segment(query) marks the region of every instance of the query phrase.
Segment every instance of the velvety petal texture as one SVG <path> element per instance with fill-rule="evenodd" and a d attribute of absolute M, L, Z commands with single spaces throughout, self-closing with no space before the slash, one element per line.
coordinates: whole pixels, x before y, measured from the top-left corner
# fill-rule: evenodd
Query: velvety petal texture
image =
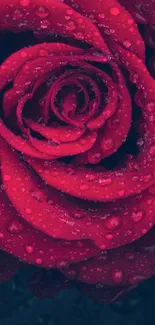
<path fill-rule="evenodd" d="M 29 286 L 34 293 L 42 297 L 52 297 L 60 290 L 76 286 L 79 290 L 104 303 L 109 303 L 119 299 L 141 281 L 152 276 L 155 272 L 155 81 L 155 30 L 154 25 L 155 1 L 134 0 L 63 0 L 0 0 L 0 7 L 0 168 L 0 213 L 1 217 L 0 230 L 0 283 L 6 281 L 20 269 L 29 264 L 38 265 L 38 270 L 29 282 Z"/>

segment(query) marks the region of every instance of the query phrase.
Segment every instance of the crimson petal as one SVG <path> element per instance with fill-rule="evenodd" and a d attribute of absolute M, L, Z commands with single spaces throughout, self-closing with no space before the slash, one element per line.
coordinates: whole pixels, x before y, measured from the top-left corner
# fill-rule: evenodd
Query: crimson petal
<path fill-rule="evenodd" d="M 137 26 L 129 12 L 122 6 L 121 6 L 117 0 L 101 0 L 96 2 L 96 0 L 76 0 L 75 3 L 71 0 L 65 0 L 65 2 L 73 7 L 77 8 L 81 12 L 85 15 L 89 15 L 91 20 L 93 12 L 93 19 L 99 28 L 105 35 L 107 34 L 109 39 L 113 39 L 122 45 L 122 46 L 127 47 L 140 56 L 144 61 L 145 52 L 144 43 Z M 141 0 L 144 1 L 146 0 Z M 109 43 L 110 45 L 110 40 Z"/>
<path fill-rule="evenodd" d="M 12 7 L 9 0 L 2 0 L 1 3 L 0 21 L 0 25 L 1 29 L 13 29 L 16 31 L 28 30 L 32 30 L 40 34 L 47 35 L 51 33 L 51 32 L 57 34 L 67 37 L 75 39 L 84 41 L 89 44 L 101 50 L 106 53 L 109 53 L 109 50 L 102 37 L 95 25 L 88 19 L 74 10 L 72 10 L 71 15 L 71 22 L 68 22 L 65 17 L 69 14 L 70 7 L 64 3 L 54 0 L 45 3 L 45 0 L 33 0 L 25 6 L 22 2 L 18 0 L 14 0 Z M 42 5 L 46 13 L 46 17 L 43 19 L 39 10 Z M 20 10 L 22 16 L 18 19 L 14 19 L 14 16 L 17 10 Z M 59 23 L 58 25 L 57 17 L 59 17 Z"/>
<path fill-rule="evenodd" d="M 78 262 L 82 260 L 98 254 L 97 248 L 89 241 L 75 241 L 71 242 L 53 239 L 32 227 L 27 223 L 18 215 L 16 211 L 12 205 L 9 201 L 4 192 L 0 192 L 0 203 L 2 215 L 1 221 L 0 244 L 0 248 L 12 254 L 21 259 L 25 262 L 48 268 L 58 267 L 67 265 L 72 262 Z M 7 258 L 11 263 L 11 269 L 14 273 L 14 271 L 18 265 L 17 260 L 9 255 L 9 259 L 3 252 L 2 257 L 6 263 Z M 39 198 L 40 193 L 36 191 L 33 194 L 34 197 Z M 12 186 L 12 190 L 14 193 L 15 188 Z"/>
<path fill-rule="evenodd" d="M 85 262 L 82 262 L 76 265 L 72 265 L 66 269 L 62 270 L 63 274 L 68 278 L 72 280 L 75 279 L 84 282 L 92 284 L 102 283 L 107 285 L 114 286 L 130 286 L 139 283 L 139 282 L 148 278 L 155 274 L 155 239 L 154 241 L 155 228 L 153 228 L 151 232 L 152 242 L 153 246 L 150 246 L 149 232 L 146 236 L 146 238 L 140 240 L 133 244 L 120 248 L 116 250 L 110 250 L 103 253 L 99 256 L 93 258 Z M 144 246 L 147 245 L 148 247 Z"/>

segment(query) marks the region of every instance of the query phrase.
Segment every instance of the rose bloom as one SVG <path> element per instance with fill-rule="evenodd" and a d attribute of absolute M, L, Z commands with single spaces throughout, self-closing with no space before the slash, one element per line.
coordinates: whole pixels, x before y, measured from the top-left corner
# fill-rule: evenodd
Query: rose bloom
<path fill-rule="evenodd" d="M 0 283 L 8 280 L 19 268 L 27 267 L 29 263 L 38 266 L 38 271 L 30 281 L 31 290 L 41 295 L 50 297 L 60 289 L 73 286 L 102 302 L 110 302 L 117 299 L 141 281 L 152 276 L 155 272 L 155 226 L 155 79 L 155 58 L 154 54 L 155 42 L 155 0 L 34 0 L 0 0 L 0 152 L 1 174 L 0 201 L 1 208 L 0 239 Z"/>

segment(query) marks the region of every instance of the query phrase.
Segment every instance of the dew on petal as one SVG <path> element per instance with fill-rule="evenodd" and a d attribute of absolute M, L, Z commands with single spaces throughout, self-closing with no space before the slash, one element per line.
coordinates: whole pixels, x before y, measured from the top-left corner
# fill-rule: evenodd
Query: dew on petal
<path fill-rule="evenodd" d="M 133 212 L 132 216 L 131 216 L 133 221 L 136 223 L 141 221 L 144 217 L 145 216 L 145 212 L 141 210 L 142 211 L 139 211 Z"/>
<path fill-rule="evenodd" d="M 105 14 L 104 13 L 100 13 L 99 16 L 99 18 L 104 19 L 105 18 Z"/>
<path fill-rule="evenodd" d="M 105 236 L 107 240 L 112 240 L 113 239 L 113 235 L 109 233 L 110 234 L 106 234 L 106 236 Z"/>
<path fill-rule="evenodd" d="M 86 184 L 82 184 L 81 186 L 80 184 L 80 190 L 84 191 L 87 190 L 88 190 L 88 186 Z"/>
<path fill-rule="evenodd" d="M 71 21 L 66 25 L 66 29 L 69 31 L 74 31 L 76 28 L 76 26 L 74 22 L 72 21 Z"/>
<path fill-rule="evenodd" d="M 125 40 L 123 43 L 126 48 L 129 48 L 131 46 L 131 42 L 129 40 Z"/>
<path fill-rule="evenodd" d="M 149 102 L 148 104 L 147 102 L 146 109 L 148 112 L 154 112 L 155 110 L 155 103 L 153 102 Z"/>
<path fill-rule="evenodd" d="M 23 17 L 23 11 L 19 9 L 15 9 L 12 13 L 12 16 L 13 20 L 19 19 Z"/>
<path fill-rule="evenodd" d="M 148 183 L 153 180 L 153 175 L 151 173 L 144 176 L 144 182 L 147 183 Z"/>
<path fill-rule="evenodd" d="M 7 226 L 7 230 L 12 234 L 20 234 L 23 230 L 24 228 L 22 224 L 16 220 L 13 220 L 9 222 Z"/>
<path fill-rule="evenodd" d="M 39 6 L 36 11 L 37 12 L 35 12 L 37 16 L 39 16 L 41 18 L 46 18 L 49 14 L 49 13 L 45 7 L 43 6 Z"/>
<path fill-rule="evenodd" d="M 122 282 L 123 278 L 123 274 L 122 270 L 118 269 L 114 269 L 112 273 L 112 278 L 114 282 L 118 284 Z"/>
<path fill-rule="evenodd" d="M 108 217 L 104 222 L 104 226 L 109 230 L 115 230 L 119 228 L 121 224 L 122 220 L 121 217 L 117 216 L 110 216 L 112 217 Z"/>
<path fill-rule="evenodd" d="M 26 252 L 31 254 L 32 253 L 34 252 L 34 247 L 32 246 L 26 245 L 25 250 L 26 248 Z"/>
<path fill-rule="evenodd" d="M 20 52 L 20 56 L 24 58 L 27 57 L 27 52 L 23 50 L 21 51 Z"/>
<path fill-rule="evenodd" d="M 120 13 L 119 9 L 115 7 L 111 7 L 113 8 L 110 8 L 110 13 L 115 16 L 119 15 Z"/>
<path fill-rule="evenodd" d="M 105 140 L 102 144 L 102 148 L 104 151 L 108 151 L 112 149 L 114 145 L 114 144 L 112 139 L 109 139 Z"/>
<path fill-rule="evenodd" d="M 20 4 L 24 7 L 28 6 L 29 4 L 30 6 L 30 2 L 32 1 L 28 0 L 20 0 Z"/>
<path fill-rule="evenodd" d="M 11 176 L 7 174 L 3 176 L 3 180 L 6 181 L 10 181 L 11 180 Z"/>
<path fill-rule="evenodd" d="M 41 265 L 43 262 L 44 261 L 40 258 L 36 258 L 36 263 L 39 265 Z"/>
<path fill-rule="evenodd" d="M 72 15 L 73 14 L 73 10 L 72 9 L 68 9 L 67 12 L 68 15 Z"/>
<path fill-rule="evenodd" d="M 3 239 L 4 237 L 4 235 L 1 231 L 0 233 L 0 239 Z"/>
<path fill-rule="evenodd" d="M 112 183 L 112 179 L 110 178 L 101 178 L 100 177 L 99 182 L 102 186 L 110 185 Z"/>
<path fill-rule="evenodd" d="M 121 197 L 123 197 L 125 193 L 125 191 L 124 190 L 120 190 L 119 192 L 118 190 L 118 195 Z"/>
<path fill-rule="evenodd" d="M 26 214 L 31 214 L 32 212 L 33 211 L 29 208 L 26 208 L 25 211 Z"/>

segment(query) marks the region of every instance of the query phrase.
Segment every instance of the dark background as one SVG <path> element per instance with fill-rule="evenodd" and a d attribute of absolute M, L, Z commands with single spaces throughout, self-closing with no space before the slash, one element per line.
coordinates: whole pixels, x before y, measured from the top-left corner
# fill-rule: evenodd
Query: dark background
<path fill-rule="evenodd" d="M 63 325 L 67 324 L 80 325 L 98 325 L 102 324 L 107 325 L 155 325 L 155 277 L 140 284 L 137 288 L 133 290 L 124 298 L 117 302 L 107 305 L 100 304 L 97 302 L 81 294 L 77 289 L 65 290 L 60 293 L 55 297 L 51 299 L 43 299 L 36 297 L 28 289 L 27 282 L 31 274 L 31 270 L 23 270 L 10 281 L 4 284 L 0 285 L 0 325 Z"/>

